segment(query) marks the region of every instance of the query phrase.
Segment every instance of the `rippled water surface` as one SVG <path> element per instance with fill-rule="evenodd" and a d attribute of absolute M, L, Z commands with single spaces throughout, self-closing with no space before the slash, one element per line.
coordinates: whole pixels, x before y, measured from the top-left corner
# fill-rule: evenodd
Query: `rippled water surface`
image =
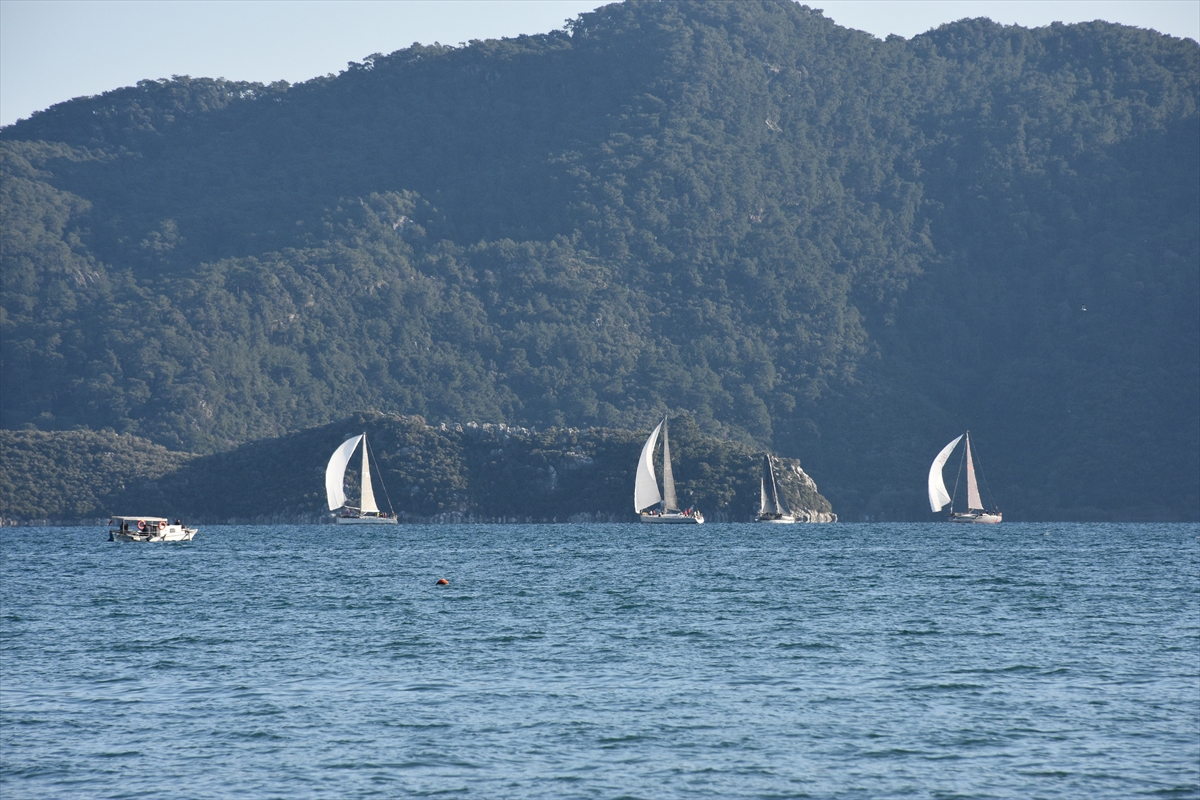
<path fill-rule="evenodd" d="M 5 797 L 385 797 L 430 795 L 504 797 L 1196 798 L 1200 793 L 1200 525 L 1005 524 L 994 527 L 868 524 L 664 528 L 638 525 L 410 526 L 362 531 L 326 526 L 206 527 L 188 544 L 113 544 L 99 528 L 0 530 L 0 793 Z"/>

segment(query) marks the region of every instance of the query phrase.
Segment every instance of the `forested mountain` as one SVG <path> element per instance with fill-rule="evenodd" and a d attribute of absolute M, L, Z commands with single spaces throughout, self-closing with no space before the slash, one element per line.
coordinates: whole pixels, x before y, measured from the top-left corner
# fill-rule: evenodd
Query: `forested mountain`
<path fill-rule="evenodd" d="M 1200 49 L 1195 42 L 1105 23 L 1026 29 L 967 19 L 910 39 L 874 40 L 792 2 L 628 2 L 585 13 L 561 32 L 453 47 L 416 45 L 293 87 L 174 77 L 61 104 L 2 130 L 2 427 L 129 432 L 176 451 L 216 454 L 248 441 L 304 430 L 367 408 L 441 421 L 645 429 L 665 410 L 688 412 L 706 432 L 799 457 L 843 518 L 929 519 L 922 486 L 930 459 L 945 442 L 970 427 L 997 499 L 1010 518 L 1200 519 Z"/>
<path fill-rule="evenodd" d="M 633 470 L 645 438 L 641 433 L 615 429 L 525 429 L 498 424 L 430 425 L 420 418 L 362 412 L 336 422 L 206 456 L 172 453 L 140 437 L 83 431 L 0 431 L 0 518 L 15 521 L 85 521 L 117 514 L 151 513 L 202 522 L 256 521 L 299 522 L 333 521 L 326 505 L 324 474 L 331 452 L 350 436 L 366 431 L 370 444 L 376 496 L 383 511 L 393 510 L 403 521 L 633 521 Z M 697 507 L 713 521 L 750 521 L 759 508 L 761 453 L 748 445 L 704 435 L 689 415 L 674 419 L 671 430 L 678 495 L 685 507 Z M 782 459 L 777 470 L 780 498 L 798 517 L 815 523 L 836 520 L 829 504 L 795 459 Z M 345 473 L 348 497 L 360 495 L 360 460 L 356 456 Z"/>

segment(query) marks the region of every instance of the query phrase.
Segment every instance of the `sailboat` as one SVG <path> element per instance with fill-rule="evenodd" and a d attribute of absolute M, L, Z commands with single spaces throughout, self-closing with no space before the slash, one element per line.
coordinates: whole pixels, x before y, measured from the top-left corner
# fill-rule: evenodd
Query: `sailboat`
<path fill-rule="evenodd" d="M 968 431 L 954 439 L 941 450 L 930 467 L 928 478 L 928 492 L 931 508 L 936 514 L 950 504 L 950 515 L 947 521 L 963 523 L 996 524 L 1002 522 L 1002 513 L 997 509 L 985 510 L 979 492 Z M 953 509 L 953 497 L 947 492 L 943 479 L 943 466 L 958 443 L 965 438 L 965 450 L 967 481 L 967 511 L 956 513 Z"/>
<path fill-rule="evenodd" d="M 380 512 L 374 496 L 366 437 L 364 433 L 348 439 L 334 451 L 327 465 L 325 479 L 328 506 L 330 511 L 343 510 L 336 518 L 338 524 L 398 524 L 398 519 L 394 513 L 386 514 Z M 344 475 L 347 465 L 361 440 L 362 447 L 361 494 L 359 507 L 348 506 L 344 491 Z"/>
<path fill-rule="evenodd" d="M 779 499 L 776 480 L 770 455 L 764 454 L 762 465 L 762 474 L 760 486 L 760 510 L 756 515 L 754 521 L 767 523 L 788 524 L 797 522 L 795 517 Z"/>
<path fill-rule="evenodd" d="M 671 462 L 666 416 L 663 421 L 656 426 L 643 446 L 637 467 L 634 498 L 635 508 L 641 522 L 664 524 L 699 524 L 705 521 L 700 511 L 680 510 L 676 494 Z M 663 441 L 663 489 L 660 495 L 653 463 L 653 453 L 661 430 Z"/>

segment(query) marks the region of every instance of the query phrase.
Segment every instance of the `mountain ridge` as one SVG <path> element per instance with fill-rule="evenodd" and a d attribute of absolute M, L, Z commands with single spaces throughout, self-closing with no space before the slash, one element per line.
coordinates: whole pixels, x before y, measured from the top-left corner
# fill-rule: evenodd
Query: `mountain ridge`
<path fill-rule="evenodd" d="M 1140 513 L 1148 518 L 1200 518 L 1200 372 L 1197 123 L 1198 50 L 1194 43 L 1101 22 L 1030 30 L 970 19 L 909 39 L 876 40 L 791 3 L 623 3 L 582 15 L 565 31 L 453 48 L 413 46 L 305 84 L 261 86 L 190 78 L 148 83 L 61 105 L 3 129 L 3 428 L 116 428 L 181 451 L 216 452 L 372 407 L 437 420 L 492 419 L 514 425 L 640 427 L 669 410 L 688 411 L 707 432 L 802 457 L 845 518 L 923 519 L 921 474 L 940 445 L 967 426 L 978 432 L 1003 505 L 1043 516 Z M 1140 450 L 1162 462 L 1136 472 L 1123 468 Z"/>
<path fill-rule="evenodd" d="M 431 425 L 419 417 L 360 412 L 343 420 L 210 455 L 172 453 L 144 439 L 105 432 L 0 431 L 0 518 L 10 523 L 85 522 L 115 514 L 154 513 L 205 524 L 238 522 L 305 523 L 332 522 L 323 486 L 326 464 L 335 447 L 350 436 L 365 432 L 370 443 L 377 503 L 406 522 L 628 522 L 636 519 L 632 506 L 634 468 L 647 431 L 559 428 L 535 430 L 478 422 Z M 703 435 L 690 416 L 672 420 L 672 441 L 679 496 L 685 504 L 702 508 L 712 521 L 749 521 L 758 508 L 761 453 L 746 445 Z M 796 459 L 780 459 L 779 496 L 806 522 L 836 521 L 834 511 Z M 356 496 L 360 478 L 357 458 L 347 468 L 348 496 Z"/>

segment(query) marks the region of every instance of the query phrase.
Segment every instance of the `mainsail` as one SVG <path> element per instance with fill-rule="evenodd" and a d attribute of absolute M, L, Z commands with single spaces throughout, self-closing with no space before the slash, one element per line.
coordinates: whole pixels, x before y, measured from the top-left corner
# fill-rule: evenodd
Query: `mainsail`
<path fill-rule="evenodd" d="M 966 435 L 966 463 L 968 495 L 968 510 L 978 510 L 982 511 L 984 508 L 980 496 L 973 463 L 969 435 L 969 431 Z"/>
<path fill-rule="evenodd" d="M 952 499 L 946 489 L 943 478 L 942 470 L 950 454 L 965 434 L 956 438 L 943 448 L 933 462 L 930 468 L 928 478 L 928 492 L 931 509 L 935 512 L 941 511 Z"/>
<path fill-rule="evenodd" d="M 663 442 L 663 512 L 679 511 L 679 505 L 677 500 L 670 455 L 667 419 L 665 417 L 662 424 Z"/>
<path fill-rule="evenodd" d="M 760 488 L 760 514 L 781 514 L 776 483 L 774 477 L 769 455 L 764 455 Z"/>
<path fill-rule="evenodd" d="M 661 502 L 662 498 L 658 489 L 656 476 L 653 465 L 653 454 L 659 433 L 664 423 L 659 423 L 648 438 L 642 449 L 637 468 L 635 483 L 635 512 L 640 512 Z"/>
<path fill-rule="evenodd" d="M 364 432 L 362 436 L 362 451 L 363 459 L 361 489 L 361 512 L 367 512 L 378 513 L 379 510 L 376 504 L 373 492 L 373 487 L 370 472 L 367 442 Z"/>
<path fill-rule="evenodd" d="M 364 435 L 359 435 L 348 439 L 334 451 L 327 465 L 325 479 L 328 507 L 332 511 L 342 507 L 346 504 L 346 500 L 343 487 L 345 470 L 355 448 Z"/>

